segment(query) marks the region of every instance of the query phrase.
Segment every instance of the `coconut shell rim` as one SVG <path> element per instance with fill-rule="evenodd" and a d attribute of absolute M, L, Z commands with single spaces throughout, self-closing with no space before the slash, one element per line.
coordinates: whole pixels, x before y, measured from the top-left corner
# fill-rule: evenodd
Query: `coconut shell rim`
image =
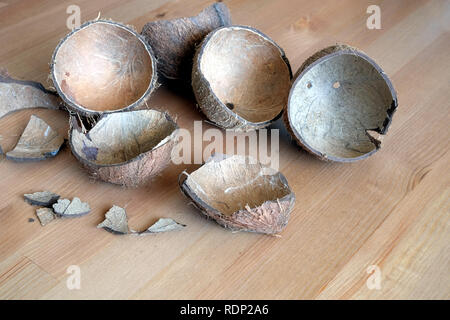
<path fill-rule="evenodd" d="M 184 172 L 180 174 L 178 182 L 180 189 L 185 196 L 193 201 L 193 203 L 204 215 L 213 219 L 221 225 L 231 229 L 234 229 L 222 221 L 227 220 L 232 220 L 234 216 L 238 215 L 242 212 L 247 212 L 247 209 L 240 209 L 234 212 L 230 215 L 227 215 L 212 207 L 199 197 L 187 186 L 186 181 L 189 176 Z M 276 174 L 280 175 L 280 181 L 288 187 L 289 193 L 281 198 L 277 198 L 276 200 L 267 200 L 259 205 L 254 207 L 250 207 L 251 211 L 257 210 L 267 203 L 278 203 L 278 201 L 287 201 L 295 203 L 296 198 L 295 194 L 289 185 L 287 180 L 285 176 L 278 170 Z M 238 230 L 251 232 L 262 233 L 252 229 L 238 229 Z M 285 215 L 289 215 L 293 209 L 293 205 L 289 210 Z M 210 212 L 215 213 L 213 217 L 205 212 Z M 197 171 L 200 167 L 193 171 Z"/>
<path fill-rule="evenodd" d="M 392 121 L 393 116 L 398 106 L 398 101 L 397 94 L 390 79 L 378 64 L 371 58 L 363 52 L 357 49 L 347 45 L 337 45 L 327 47 L 315 53 L 311 56 L 302 64 L 296 74 L 296 78 L 292 84 L 287 103 L 284 116 L 287 123 L 288 130 L 291 132 L 298 144 L 312 154 L 323 160 L 345 163 L 354 162 L 367 158 L 377 152 L 380 148 L 380 146 L 376 144 L 374 149 L 360 156 L 352 158 L 346 158 L 327 155 L 311 147 L 298 132 L 295 127 L 291 125 L 291 120 L 289 115 L 289 111 L 293 89 L 301 78 L 315 66 L 333 57 L 346 54 L 354 55 L 363 59 L 376 69 L 376 70 L 382 77 L 389 89 L 393 102 L 391 106 L 387 111 L 387 115 L 383 124 L 383 127 L 379 133 L 385 135 Z M 314 56 L 332 49 L 336 50 L 314 60 L 308 64 L 308 60 L 314 58 Z"/>
<path fill-rule="evenodd" d="M 70 32 L 63 38 L 59 42 L 54 51 L 51 58 L 50 69 L 50 76 L 56 90 L 56 92 L 67 106 L 70 110 L 86 115 L 107 114 L 133 110 L 145 102 L 157 87 L 157 62 L 153 50 L 150 45 L 146 42 L 144 38 L 131 27 L 115 21 L 103 19 L 98 19 L 85 22 L 78 28 L 76 28 Z M 79 31 L 95 23 L 103 23 L 124 29 L 134 35 L 144 46 L 149 54 L 152 66 L 152 76 L 148 87 L 141 97 L 126 107 L 114 110 L 109 110 L 97 111 L 88 109 L 69 99 L 61 89 L 59 84 L 56 80 L 55 71 L 55 67 L 56 57 L 61 46 L 73 35 Z"/>
<path fill-rule="evenodd" d="M 219 31 L 223 29 L 242 29 L 252 31 L 269 42 L 277 48 L 283 61 L 285 62 L 289 72 L 290 81 L 292 81 L 293 75 L 290 63 L 284 51 L 275 41 L 265 34 L 258 30 L 252 27 L 243 25 L 231 25 L 229 26 L 224 26 L 211 31 L 202 41 L 196 51 L 194 58 L 193 70 L 191 78 L 191 83 L 194 84 L 194 78 L 195 66 L 198 66 L 198 74 L 201 81 L 206 87 L 206 88 L 212 95 L 221 107 L 226 112 L 232 117 L 239 121 L 239 126 L 231 127 L 226 127 L 213 121 L 215 125 L 223 129 L 239 130 L 242 127 L 249 126 L 251 130 L 253 130 L 266 127 L 281 117 L 284 111 L 284 107 L 277 116 L 270 120 L 259 122 L 252 122 L 247 120 L 231 110 L 219 99 L 201 70 L 201 60 L 205 48 L 210 39 Z M 195 88 L 192 88 L 197 99 L 197 94 Z"/>
<path fill-rule="evenodd" d="M 177 138 L 179 127 L 177 124 L 170 116 L 167 112 L 162 112 L 157 110 L 149 109 L 151 110 L 159 112 L 165 115 L 166 119 L 170 122 L 175 125 L 174 129 L 171 134 L 168 135 L 160 141 L 160 142 L 168 137 L 171 137 L 167 141 L 160 145 L 155 146 L 155 147 L 145 152 L 139 154 L 131 159 L 124 162 L 117 163 L 113 164 L 99 164 L 83 158 L 76 152 L 72 142 L 72 131 L 77 129 L 80 133 L 81 128 L 78 124 L 74 115 L 70 115 L 70 119 L 69 121 L 70 125 L 69 132 L 69 138 L 68 136 L 69 143 L 72 153 L 81 164 L 87 165 L 91 167 L 99 168 L 104 168 L 119 167 L 127 165 L 133 162 L 141 160 L 154 151 L 166 145 Z M 104 114 L 99 121 L 111 115 L 111 113 L 107 114 Z M 144 111 L 142 110 L 129 110 L 125 112 Z M 88 130 L 86 134 L 89 132 Z"/>

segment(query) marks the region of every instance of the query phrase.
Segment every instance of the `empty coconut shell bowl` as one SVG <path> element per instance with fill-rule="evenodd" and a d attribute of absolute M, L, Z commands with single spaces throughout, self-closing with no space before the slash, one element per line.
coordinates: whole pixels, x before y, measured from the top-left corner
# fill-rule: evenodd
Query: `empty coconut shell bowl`
<path fill-rule="evenodd" d="M 246 131 L 266 127 L 280 116 L 287 101 L 292 78 L 290 65 L 283 50 L 271 39 L 257 30 L 249 27 L 241 26 L 221 27 L 212 32 L 204 39 L 195 56 L 192 77 L 192 85 L 199 106 L 208 119 L 222 128 Z"/>
<path fill-rule="evenodd" d="M 295 195 L 291 190 L 285 177 L 280 173 L 269 167 L 264 166 L 251 157 L 235 155 L 234 156 L 214 155 L 200 168 L 190 174 L 183 173 L 180 177 L 180 187 L 183 192 L 204 215 L 213 219 L 221 225 L 236 231 L 246 231 L 269 234 L 276 234 L 282 231 L 288 223 L 290 214 L 295 202 Z"/>
<path fill-rule="evenodd" d="M 143 105 L 156 87 L 157 80 L 156 61 L 151 48 L 142 37 L 131 28 L 112 21 L 104 20 L 94 20 L 86 23 L 70 33 L 59 43 L 54 52 L 51 67 L 51 75 L 55 88 L 70 110 L 87 115 L 135 109 Z"/>
<path fill-rule="evenodd" d="M 172 149 L 176 141 L 178 127 L 168 114 L 154 110 L 137 110 L 117 113 L 106 114 L 89 130 L 85 130 L 76 117 L 72 116 L 69 140 L 72 152 L 93 177 L 104 181 L 129 187 L 134 187 L 146 185 L 170 163 Z"/>

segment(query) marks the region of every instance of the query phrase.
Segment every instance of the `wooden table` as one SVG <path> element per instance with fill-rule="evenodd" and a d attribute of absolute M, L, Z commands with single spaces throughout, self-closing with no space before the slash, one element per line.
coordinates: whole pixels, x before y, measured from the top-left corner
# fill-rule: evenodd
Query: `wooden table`
<path fill-rule="evenodd" d="M 0 298 L 101 298 L 218 298 L 317 299 L 340 298 L 368 299 L 393 298 L 450 298 L 450 190 L 449 185 L 450 93 L 450 1 L 368 1 L 350 0 L 308 1 L 233 0 L 225 2 L 230 9 L 234 23 L 250 25 L 263 31 L 284 48 L 295 71 L 308 56 L 326 46 L 339 42 L 356 46 L 375 59 L 391 78 L 399 95 L 399 108 L 380 152 L 365 160 L 350 164 L 338 164 L 319 161 L 300 149 L 282 134 L 280 144 L 280 167 L 298 197 L 290 222 L 280 237 L 231 232 L 200 216 L 179 191 L 176 178 L 182 170 L 192 171 L 197 165 L 172 165 L 148 188 L 130 190 L 89 179 L 67 147 L 56 158 L 38 163 L 15 163 L 4 159 L 0 161 Z M 100 16 L 133 25 L 139 30 L 147 21 L 195 15 L 212 1 L 120 0 L 76 1 L 44 0 L 40 1 L 2 0 L 0 4 L 0 62 L 13 75 L 51 85 L 48 79 L 50 57 L 59 39 L 68 33 L 66 8 L 73 3 L 80 7 L 82 21 Z M 56 221 L 43 228 L 35 218 L 34 208 L 23 201 L 23 193 L 49 189 L 69 198 L 77 196 L 91 205 L 92 213 L 82 218 Z M 188 225 L 186 230 L 144 237 L 117 236 L 95 228 L 113 204 L 126 207 L 131 228 L 142 229 L 161 217 L 170 217 Z M 31 114 L 37 114 L 62 133 L 67 134 L 67 116 L 65 112 L 34 109 L 13 114 L 0 120 L 1 145 L 7 152 L 15 145 Z M 193 100 L 162 89 L 151 102 L 152 106 L 176 114 L 180 127 L 192 129 L 194 120 L 203 120 Z M 377 3 L 381 9 L 381 30 L 370 30 L 366 27 L 367 7 Z M 79 266 L 81 273 L 81 290 L 67 289 L 68 269 L 71 265 Z M 379 274 L 379 290 L 370 285 Z"/>

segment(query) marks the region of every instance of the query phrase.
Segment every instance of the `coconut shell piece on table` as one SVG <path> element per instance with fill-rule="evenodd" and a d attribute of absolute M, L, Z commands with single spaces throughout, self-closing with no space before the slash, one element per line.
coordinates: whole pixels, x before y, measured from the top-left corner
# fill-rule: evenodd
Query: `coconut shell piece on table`
<path fill-rule="evenodd" d="M 37 209 L 36 210 L 36 215 L 42 226 L 44 226 L 48 224 L 57 218 L 57 217 L 51 208 L 39 208 Z"/>
<path fill-rule="evenodd" d="M 91 209 L 88 203 L 81 201 L 78 197 L 74 197 L 72 201 L 65 199 L 58 199 L 57 203 L 53 204 L 53 209 L 54 213 L 61 217 L 78 217 L 83 216 L 89 213 Z"/>
<path fill-rule="evenodd" d="M 17 144 L 13 150 L 6 153 L 6 158 L 18 162 L 44 160 L 56 156 L 64 142 L 64 138 L 49 126 L 45 121 L 34 115 L 32 115 L 28 123 Z"/>
<path fill-rule="evenodd" d="M 51 65 L 51 77 L 58 93 L 71 110 L 88 115 L 94 115 L 102 113 L 135 109 L 143 106 L 157 85 L 156 61 L 151 48 L 139 34 L 129 27 L 109 20 L 95 20 L 84 24 L 70 33 L 59 43 L 54 52 Z"/>
<path fill-rule="evenodd" d="M 24 109 L 36 108 L 59 109 L 62 107 L 62 102 L 55 92 L 50 91 L 44 88 L 44 86 L 40 83 L 32 81 L 24 81 L 11 78 L 5 70 L 0 70 L 0 118 L 12 112 Z"/>
<path fill-rule="evenodd" d="M 247 231 L 268 234 L 279 234 L 286 226 L 295 202 L 295 195 L 291 190 L 285 177 L 280 173 L 257 162 L 254 158 L 237 155 L 226 157 L 215 155 L 201 167 L 190 174 L 181 174 L 180 179 L 180 187 L 182 191 L 203 214 L 217 222 L 224 227 L 237 231 Z"/>
<path fill-rule="evenodd" d="M 398 105 L 396 93 L 390 80 L 382 70 L 370 57 L 354 48 L 344 45 L 337 45 L 325 49 L 313 55 L 300 67 L 291 90 L 284 118 L 287 127 L 298 144 L 321 159 L 340 162 L 351 162 L 366 158 L 376 152 L 382 146 L 378 136 L 386 134 Z"/>
<path fill-rule="evenodd" d="M 44 191 L 40 192 L 36 192 L 31 194 L 24 194 L 24 197 L 25 201 L 32 205 L 47 207 L 51 207 L 60 197 L 59 195 L 49 191 Z"/>
<path fill-rule="evenodd" d="M 104 181 L 129 187 L 134 187 L 146 185 L 170 163 L 172 149 L 176 142 L 178 127 L 168 114 L 154 110 L 139 110 L 135 111 L 105 114 L 90 130 L 84 132 L 76 117 L 72 117 L 69 139 L 72 152 L 93 177 Z"/>
<path fill-rule="evenodd" d="M 200 108 L 209 120 L 222 128 L 246 131 L 265 127 L 280 117 L 287 101 L 291 84 L 292 72 L 288 61 L 283 50 L 271 39 L 257 30 L 249 27 L 241 26 L 231 26 L 217 29 L 209 34 L 203 41 L 195 55 L 192 76 L 192 84 L 195 96 Z"/>
<path fill-rule="evenodd" d="M 142 34 L 153 49 L 158 62 L 158 71 L 164 78 L 174 80 L 181 80 L 189 84 L 192 68 L 192 62 L 196 47 L 203 39 L 207 34 L 217 28 L 230 25 L 231 21 L 229 10 L 224 3 L 215 3 L 205 9 L 196 16 L 188 18 L 183 18 L 171 20 L 162 20 L 150 22 L 143 27 Z"/>

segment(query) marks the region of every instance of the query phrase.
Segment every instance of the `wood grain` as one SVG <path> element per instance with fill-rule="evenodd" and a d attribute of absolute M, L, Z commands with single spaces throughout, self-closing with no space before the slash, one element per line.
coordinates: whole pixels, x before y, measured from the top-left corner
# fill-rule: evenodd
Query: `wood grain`
<path fill-rule="evenodd" d="M 244 233 L 232 233 L 201 217 L 178 190 L 177 179 L 180 172 L 198 167 L 194 165 L 172 165 L 148 188 L 130 190 L 93 180 L 84 172 L 67 147 L 54 159 L 36 163 L 17 163 L 0 159 L 0 299 L 132 298 L 284 299 L 450 299 L 450 177 L 449 173 L 450 111 L 448 86 L 450 82 L 450 3 L 444 0 L 362 1 L 352 0 L 315 2 L 304 0 L 230 0 L 225 2 L 230 9 L 234 23 L 253 26 L 274 39 L 285 51 L 295 71 L 307 57 L 316 51 L 338 42 L 358 47 L 378 62 L 392 80 L 399 96 L 399 108 L 380 151 L 366 160 L 350 164 L 323 163 L 301 150 L 282 131 L 280 142 L 280 167 L 298 198 L 291 220 L 280 238 Z M 57 43 L 66 33 L 67 5 L 79 4 L 83 21 L 101 16 L 134 25 L 138 31 L 148 21 L 195 15 L 212 1 L 120 0 L 38 1 L 15 0 L 0 2 L 0 65 L 19 78 L 44 82 L 47 87 L 50 57 Z M 64 197 L 79 197 L 93 208 L 92 213 L 79 219 L 58 220 L 42 228 L 34 216 L 34 208 L 23 201 L 22 194 L 43 190 L 58 192 Z M 162 217 L 169 217 L 189 226 L 183 231 L 144 237 L 120 237 L 95 228 L 113 204 L 126 207 L 131 228 L 141 229 Z M 14 147 L 31 114 L 36 114 L 67 137 L 67 116 L 64 112 L 35 109 L 12 114 L 0 120 L 0 144 L 6 152 Z M 150 101 L 151 107 L 168 111 L 176 117 L 180 127 L 192 130 L 194 121 L 203 119 L 191 98 L 178 95 L 163 88 Z M 366 29 L 367 7 L 377 3 L 381 8 L 382 30 Z M 81 270 L 81 290 L 69 290 L 66 285 L 69 265 L 78 265 Z M 365 283 L 371 275 L 366 272 L 369 265 L 379 266 L 381 273 L 381 290 L 370 290 Z"/>

